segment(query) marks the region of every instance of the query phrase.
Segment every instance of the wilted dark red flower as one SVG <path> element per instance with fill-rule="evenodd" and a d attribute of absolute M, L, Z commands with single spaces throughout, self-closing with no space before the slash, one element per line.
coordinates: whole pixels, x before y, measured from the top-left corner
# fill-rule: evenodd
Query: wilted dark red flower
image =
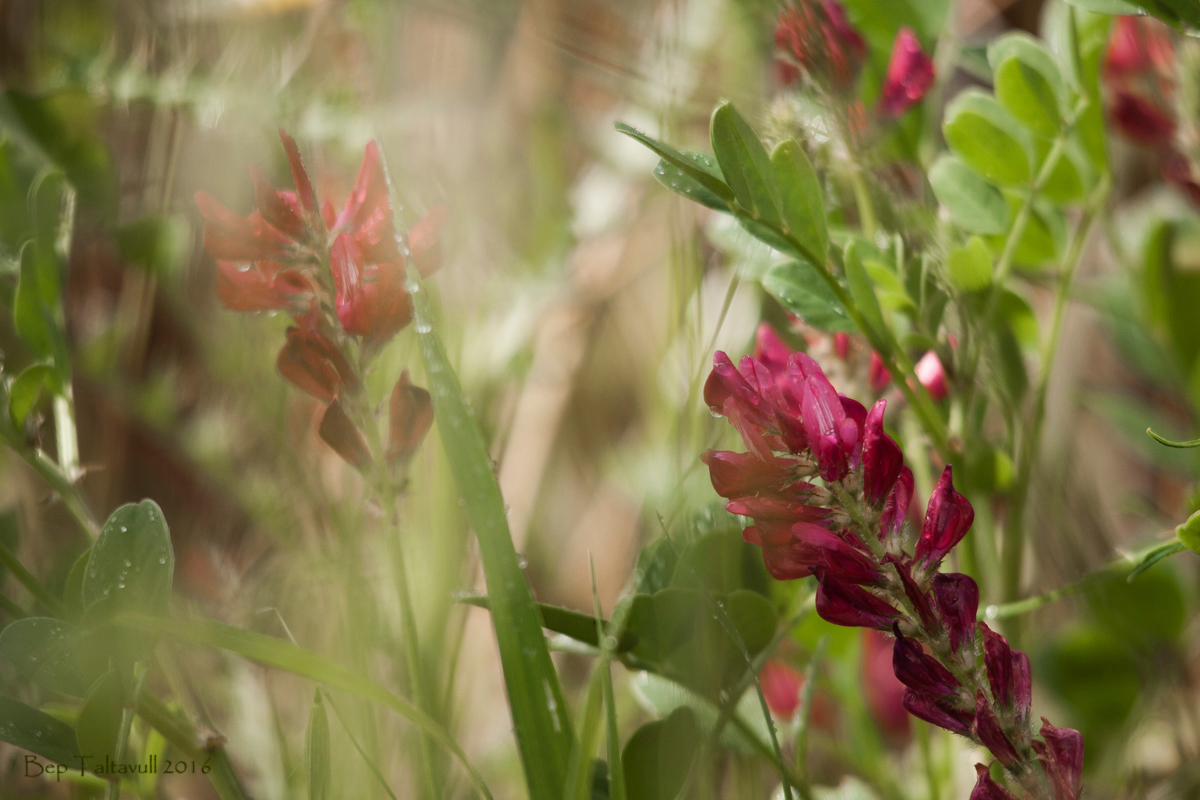
<path fill-rule="evenodd" d="M 775 37 L 776 46 L 795 62 L 784 61 L 782 78 L 785 85 L 792 83 L 800 74 L 798 67 L 840 91 L 850 89 L 866 57 L 866 45 L 861 35 L 848 20 L 842 5 L 834 0 L 803 0 L 797 5 L 786 7 L 781 13 L 776 24 Z"/>
<path fill-rule="evenodd" d="M 370 450 L 361 431 L 349 417 L 338 399 L 334 399 L 326 408 L 319 426 L 319 436 L 346 461 L 360 470 L 364 469 L 371 461 Z"/>
<path fill-rule="evenodd" d="M 959 706 L 956 699 L 940 695 L 921 692 L 910 688 L 906 690 L 903 700 L 904 706 L 912 715 L 929 723 L 958 734 L 970 736 L 974 717 L 973 712 L 964 709 Z"/>
<path fill-rule="evenodd" d="M 387 458 L 388 463 L 405 463 L 411 458 L 432 426 L 434 415 L 431 396 L 428 391 L 411 383 L 409 373 L 405 369 L 395 385 L 390 399 L 389 414 L 389 432 Z"/>
<path fill-rule="evenodd" d="M 289 328 L 287 332 L 287 340 L 277 359 L 277 369 L 284 378 L 305 392 L 325 402 L 333 400 L 343 386 L 358 386 L 358 377 L 345 356 L 334 342 L 320 330 L 314 322 L 308 321 L 300 326 Z"/>
<path fill-rule="evenodd" d="M 933 62 L 922 48 L 914 32 L 906 27 L 899 31 L 895 40 L 878 105 L 879 114 L 886 119 L 894 119 L 901 116 L 922 99 L 935 80 L 935 68 Z"/>
<path fill-rule="evenodd" d="M 803 676 L 789 665 L 777 659 L 768 659 L 759 674 L 759 680 L 763 695 L 772 714 L 782 720 L 790 720 L 799 708 L 801 703 L 801 693 L 804 683 Z"/>
<path fill-rule="evenodd" d="M 816 567 L 812 572 L 818 576 L 818 586 L 815 601 L 816 610 L 821 617 L 832 624 L 850 627 L 862 627 L 889 630 L 893 619 L 899 616 L 899 612 L 883 600 L 860 587 L 837 579 L 822 567 Z"/>

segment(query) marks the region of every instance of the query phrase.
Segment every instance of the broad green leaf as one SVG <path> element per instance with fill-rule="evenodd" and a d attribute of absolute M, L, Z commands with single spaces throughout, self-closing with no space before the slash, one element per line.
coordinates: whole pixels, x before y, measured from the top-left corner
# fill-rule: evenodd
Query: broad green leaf
<path fill-rule="evenodd" d="M 977 292 L 988 288 L 992 284 L 993 262 L 991 255 L 982 239 L 973 235 L 962 248 L 956 248 L 950 252 L 947 258 L 947 264 L 950 282 L 962 292 Z"/>
<path fill-rule="evenodd" d="M 160 636 L 235 653 L 250 660 L 323 684 L 328 688 L 341 690 L 398 713 L 446 748 L 464 766 L 480 796 L 491 799 L 491 794 L 461 749 L 439 723 L 407 700 L 393 693 L 372 679 L 351 670 L 324 657 L 280 639 L 211 620 L 190 620 L 172 619 L 129 611 L 115 621 L 127 630 L 145 635 Z"/>
<path fill-rule="evenodd" d="M 13 425 L 19 431 L 23 430 L 28 416 L 41 396 L 43 387 L 48 383 L 53 384 L 56 373 L 52 367 L 46 364 L 35 364 L 28 367 L 17 376 L 9 387 L 9 407 L 8 412 Z"/>
<path fill-rule="evenodd" d="M 88 757 L 89 764 L 98 762 L 103 763 L 106 758 L 115 761 L 124 705 L 122 684 L 119 673 L 114 668 L 100 678 L 89 692 L 76 724 L 76 734 L 80 752 Z"/>
<path fill-rule="evenodd" d="M 1061 128 L 1066 100 L 1066 91 L 1061 74 L 1053 57 L 1038 40 L 1022 32 L 1013 32 L 997 38 L 988 46 L 988 59 L 993 71 L 996 97 L 1015 119 L 1036 135 L 1048 139 L 1055 137 Z"/>
<path fill-rule="evenodd" d="M 692 173 L 681 168 L 664 157 L 658 162 L 653 173 L 657 181 L 667 188 L 687 198 L 712 209 L 728 213 L 730 210 L 729 203 L 694 177 Z M 681 156 L 693 162 L 698 168 L 723 181 L 719 166 L 713 156 L 695 151 L 682 151 Z"/>
<path fill-rule="evenodd" d="M 160 507 L 150 499 L 122 506 L 110 515 L 92 549 L 82 587 L 83 605 L 86 613 L 93 619 L 111 614 L 118 610 L 162 611 L 169 601 L 173 576 L 174 556 L 166 521 Z"/>
<path fill-rule="evenodd" d="M 84 578 L 91 553 L 90 547 L 77 558 L 70 571 L 64 584 L 63 593 L 63 605 L 68 618 L 74 621 L 82 619 L 84 611 L 82 590 Z"/>
<path fill-rule="evenodd" d="M 1176 527 L 1176 534 L 1180 542 L 1186 547 L 1194 552 L 1200 554 L 1200 510 L 1190 516 L 1185 522 Z"/>
<path fill-rule="evenodd" d="M 543 634 L 541 619 L 509 533 L 506 509 L 480 427 L 469 407 L 434 325 L 425 290 L 411 277 L 408 288 L 413 301 L 415 321 L 430 387 L 438 430 L 470 523 L 477 538 L 518 745 L 532 800 L 560 800 L 574 738 L 565 697 Z"/>
<path fill-rule="evenodd" d="M 945 137 L 952 150 L 967 164 L 988 179 L 1004 184 L 1026 184 L 1032 179 L 1030 148 L 1025 133 L 1009 114 L 993 97 L 973 88 L 961 93 L 947 106 L 943 128 Z"/>
<path fill-rule="evenodd" d="M 863 266 L 860 254 L 861 242 L 852 241 L 847 244 L 844 253 L 844 266 L 849 294 L 855 306 L 868 328 L 865 333 L 874 348 L 882 354 L 890 352 L 890 336 L 883 319 L 880 306 L 872 285 Z"/>
<path fill-rule="evenodd" d="M 828 233 L 821 186 L 811 163 L 800 145 L 794 140 L 788 140 L 778 145 L 770 157 L 779 189 L 784 230 L 811 251 L 814 257 L 822 259 L 826 256 L 829 244 Z"/>
<path fill-rule="evenodd" d="M 986 234 L 1001 234 L 1007 229 L 1009 220 L 1008 206 L 1002 193 L 956 156 L 945 154 L 934 163 L 929 172 L 929 180 L 935 195 L 955 223 L 967 232 Z"/>
<path fill-rule="evenodd" d="M 1151 320 L 1168 334 L 1168 341 L 1180 367 L 1189 375 L 1200 356 L 1200 315 L 1195 314 L 1200 305 L 1200 274 L 1195 270 L 1196 260 L 1194 243 L 1200 242 L 1200 229 L 1193 223 L 1186 224 L 1158 221 L 1152 227 L 1146 238 L 1144 253 L 1143 288 Z"/>
<path fill-rule="evenodd" d="M 1013 256 L 1013 265 L 1019 269 L 1035 271 L 1045 268 L 1060 257 L 1065 246 L 1066 234 L 1065 220 L 1061 211 L 1047 203 L 1035 201 Z M 996 253 L 1001 252 L 1005 245 L 1005 237 L 990 237 L 989 242 Z M 1009 195 L 1008 200 L 1014 216 L 1021 201 L 1016 195 Z"/>
<path fill-rule="evenodd" d="M 327 800 L 331 796 L 332 778 L 331 755 L 331 743 L 328 719 L 319 687 L 315 692 L 306 731 L 306 757 L 308 776 L 309 800 Z"/>
<path fill-rule="evenodd" d="M 701 734 L 695 716 L 690 709 L 683 707 L 678 709 L 665 719 L 646 723 L 631 736 L 622 753 L 627 797 L 631 800 L 674 800 L 682 788 L 701 741 Z"/>
<path fill-rule="evenodd" d="M 58 308 L 61 301 L 63 279 L 61 266 L 56 248 L 61 220 L 65 186 L 61 173 L 53 172 L 41 176 L 31 188 L 33 211 L 33 246 L 41 303 L 48 309 Z"/>
<path fill-rule="evenodd" d="M 615 128 L 619 132 L 631 137 L 643 144 L 669 163 L 683 172 L 713 194 L 727 201 L 734 200 L 734 194 L 726 183 L 710 171 L 704 160 L 696 155 L 687 155 L 623 123 L 616 123 Z"/>
<path fill-rule="evenodd" d="M 856 328 L 840 302 L 814 267 L 807 262 L 796 260 L 773 266 L 762 279 L 762 287 L 780 302 L 786 309 L 814 327 L 827 332 L 857 332 Z"/>
<path fill-rule="evenodd" d="M 693 712 L 702 731 L 711 736 L 722 713 L 719 704 L 694 692 L 673 680 L 648 672 L 640 672 L 634 677 L 633 688 L 642 705 L 662 719 L 685 706 Z M 722 746 L 747 754 L 771 752 L 770 737 L 760 710 L 756 692 L 751 688 L 742 695 L 733 714 L 737 719 L 737 724 L 727 724 L 721 732 L 720 741 Z"/>
<path fill-rule="evenodd" d="M 1084 175 L 1088 172 L 1086 156 L 1080 147 L 1068 147 L 1057 160 L 1041 190 L 1041 195 L 1060 205 L 1065 205 L 1081 198 L 1085 191 Z M 1037 144 L 1039 170 L 1049 150 L 1050 143 L 1042 141 Z"/>
<path fill-rule="evenodd" d="M 78 768 L 80 755 L 74 730 L 67 723 L 11 698 L 0 696 L 0 740 L 65 766 Z"/>
<path fill-rule="evenodd" d="M 713 112 L 710 129 L 712 147 L 728 185 L 741 208 L 753 219 L 777 226 L 781 224 L 780 193 L 773 166 L 764 146 L 750 125 L 730 103 L 723 103 Z"/>
<path fill-rule="evenodd" d="M 1004 287 L 996 299 L 996 318 L 1011 331 L 1022 348 L 1027 351 L 1036 352 L 1040 344 L 1040 335 L 1038 321 L 1028 301 L 1013 290 Z"/>
<path fill-rule="evenodd" d="M 62 621 L 47 617 L 28 617 L 10 623 L 0 634 L 0 656 L 9 662 L 18 673 L 49 690 L 72 696 L 81 697 L 87 693 L 89 683 L 81 672 L 77 653 L 78 633 L 74 627 Z"/>

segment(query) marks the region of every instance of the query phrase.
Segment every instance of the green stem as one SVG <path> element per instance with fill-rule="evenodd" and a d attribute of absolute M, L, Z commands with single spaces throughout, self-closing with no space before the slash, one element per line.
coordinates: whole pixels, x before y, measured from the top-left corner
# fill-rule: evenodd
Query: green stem
<path fill-rule="evenodd" d="M 66 618 L 66 612 L 62 603 L 47 590 L 36 577 L 29 572 L 14 554 L 0 542 L 0 563 L 9 570 L 12 574 L 30 593 L 37 600 L 54 616 L 61 618 Z"/>
<path fill-rule="evenodd" d="M 1050 330 L 1044 345 L 1039 376 L 1035 391 L 1031 421 L 1020 444 L 1014 487 L 1011 493 L 1001 558 L 1002 570 L 1002 598 L 1007 601 L 1014 601 L 1019 594 L 1025 536 L 1024 515 L 1033 471 L 1040 444 L 1045 415 L 1048 385 L 1058 353 L 1066 306 L 1073 280 L 1083 249 L 1099 210 L 1107 199 L 1110 184 L 1106 177 L 1095 190 L 1075 231 L 1064 257 L 1053 310 Z"/>
<path fill-rule="evenodd" d="M 390 543 L 399 609 L 401 634 L 410 695 L 421 709 L 432 716 L 435 712 L 436 697 L 425 691 L 423 672 L 420 658 L 419 639 L 403 546 L 400 540 L 400 496 L 389 472 L 385 450 L 376 420 L 369 407 L 365 392 L 360 391 L 353 398 L 362 428 L 367 432 L 371 450 L 376 481 L 376 490 L 384 504 L 393 533 Z M 439 796 L 433 744 L 425 731 L 418 732 L 422 777 L 426 797 L 433 800 Z"/>
<path fill-rule="evenodd" d="M 1102 568 L 1068 584 L 1040 595 L 1013 602 L 989 605 L 979 610 L 978 619 L 986 621 L 1012 619 L 1039 609 L 1057 601 L 1074 595 L 1084 590 L 1093 583 L 1120 575 L 1131 570 L 1129 578 L 1135 576 L 1149 557 L 1155 556 L 1154 561 L 1183 551 L 1187 548 L 1174 537 L 1163 542 L 1159 542 L 1117 559 Z"/>
<path fill-rule="evenodd" d="M 874 209 L 868 189 L 863 179 L 860 169 L 856 166 L 852 166 L 848 171 L 848 175 L 855 197 L 855 202 L 859 215 L 861 227 L 868 241 L 873 245 L 876 239 L 877 223 Z"/>
<path fill-rule="evenodd" d="M 0 594 L 0 609 L 15 619 L 20 619 L 28 616 L 23 608 L 3 594 Z"/>

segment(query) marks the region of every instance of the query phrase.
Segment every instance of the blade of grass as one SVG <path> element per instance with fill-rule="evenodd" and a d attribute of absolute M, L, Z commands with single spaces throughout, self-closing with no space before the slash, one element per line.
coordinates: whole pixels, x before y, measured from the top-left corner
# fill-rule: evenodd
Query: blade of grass
<path fill-rule="evenodd" d="M 283 670 L 347 692 L 392 710 L 406 718 L 448 750 L 465 768 L 480 796 L 492 800 L 490 792 L 459 746 L 438 723 L 411 703 L 370 678 L 352 671 L 328 659 L 279 639 L 210 620 L 186 620 L 162 618 L 149 615 L 129 613 L 118 618 L 117 623 L 145 634 L 161 636 L 233 652 L 255 662 Z"/>
<path fill-rule="evenodd" d="M 351 742 L 368 768 L 392 800 L 398 800 L 380 769 L 368 755 L 355 735 L 330 694 L 322 688 L 322 693 Z"/>
<path fill-rule="evenodd" d="M 471 525 L 476 533 L 518 746 L 532 800 L 559 800 L 565 783 L 574 735 L 563 692 L 541 628 L 543 624 L 511 539 L 503 501 L 485 441 L 434 326 L 427 296 L 412 272 L 406 285 L 413 299 L 415 323 L 426 368 L 439 434 Z"/>

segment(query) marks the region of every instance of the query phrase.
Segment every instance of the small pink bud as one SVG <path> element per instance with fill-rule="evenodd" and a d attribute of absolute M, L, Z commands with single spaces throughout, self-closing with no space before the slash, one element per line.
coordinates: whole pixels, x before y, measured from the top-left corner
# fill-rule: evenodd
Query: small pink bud
<path fill-rule="evenodd" d="M 915 372 L 917 379 L 935 401 L 939 401 L 945 398 L 948 392 L 945 370 L 935 351 L 930 350 L 919 360 L 915 367 Z"/>
<path fill-rule="evenodd" d="M 758 675 L 764 698 L 772 714 L 782 720 L 790 720 L 799 708 L 801 703 L 801 693 L 804 683 L 803 676 L 787 664 L 777 659 L 769 659 Z"/>
<path fill-rule="evenodd" d="M 922 99 L 934 82 L 935 70 L 933 62 L 923 50 L 914 32 L 906 27 L 900 30 L 895 40 L 879 102 L 879 114 L 886 119 L 894 119 L 901 116 Z"/>

